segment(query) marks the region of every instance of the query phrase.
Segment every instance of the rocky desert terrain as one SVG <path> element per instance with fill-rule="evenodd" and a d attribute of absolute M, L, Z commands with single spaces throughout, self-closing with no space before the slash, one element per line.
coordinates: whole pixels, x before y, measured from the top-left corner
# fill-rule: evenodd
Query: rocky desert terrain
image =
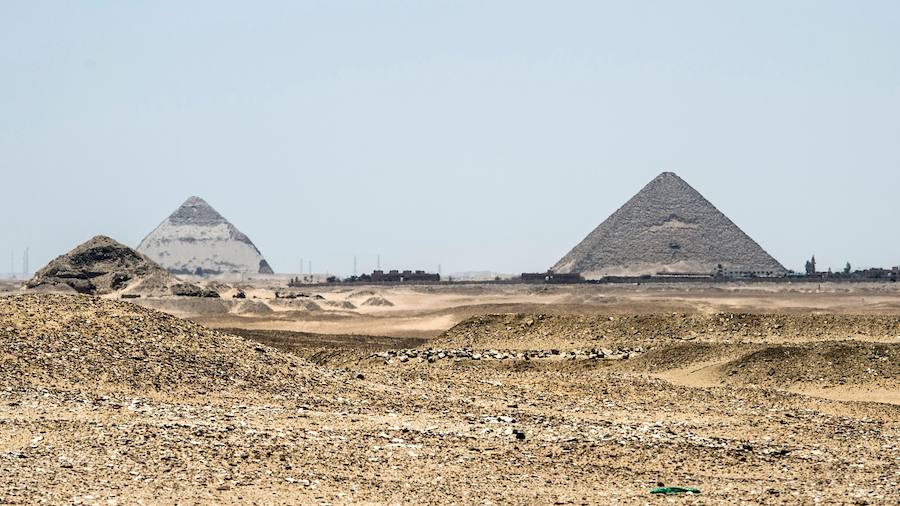
<path fill-rule="evenodd" d="M 300 503 L 666 504 L 896 504 L 900 469 L 900 319 L 892 309 L 899 300 L 887 286 L 845 293 L 841 287 L 804 287 L 805 292 L 748 287 L 734 289 L 550 287 L 311 287 L 299 298 L 265 297 L 267 288 L 243 287 L 245 300 L 227 296 L 234 287 L 217 287 L 222 299 L 170 297 L 124 301 L 72 294 L 12 293 L 0 297 L 0 504 Z M 664 486 L 697 488 L 701 493 L 661 497 L 650 492 Z M 158 307 L 229 330 L 215 330 L 133 302 Z M 364 306 L 354 303 L 376 297 L 392 301 L 393 306 Z M 198 311 L 208 302 L 223 302 L 226 310 Z M 416 329 L 424 323 L 446 322 L 445 329 Z M 234 307 L 252 301 L 261 307 L 238 313 Z M 324 304 L 342 299 L 359 309 Z M 360 332 L 368 321 L 384 332 Z M 311 332 L 307 325 L 341 332 Z"/>

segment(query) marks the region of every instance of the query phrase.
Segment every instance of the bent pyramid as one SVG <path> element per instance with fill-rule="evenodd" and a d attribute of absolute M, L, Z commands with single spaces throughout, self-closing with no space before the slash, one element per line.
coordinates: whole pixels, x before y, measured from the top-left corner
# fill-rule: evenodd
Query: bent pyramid
<path fill-rule="evenodd" d="M 246 235 L 241 232 L 201 198 L 192 196 L 145 238 L 136 249 L 175 274 L 193 274 L 202 275 L 228 273 L 273 273 L 272 269 L 256 247 Z"/>
<path fill-rule="evenodd" d="M 590 280 L 606 276 L 634 276 L 670 273 L 710 274 L 718 272 L 732 276 L 782 276 L 788 271 L 693 188 L 672 172 L 664 172 L 658 176 L 596 228 L 551 269 L 558 273 L 579 273 Z"/>

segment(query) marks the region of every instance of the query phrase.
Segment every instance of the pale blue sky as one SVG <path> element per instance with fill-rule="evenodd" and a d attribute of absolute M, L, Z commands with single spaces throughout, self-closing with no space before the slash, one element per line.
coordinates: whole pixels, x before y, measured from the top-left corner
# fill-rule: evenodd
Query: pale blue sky
<path fill-rule="evenodd" d="M 30 246 L 32 269 L 99 232 L 134 246 L 189 195 L 201 195 L 250 237 L 278 271 L 296 271 L 299 258 L 312 259 L 315 271 L 350 272 L 354 253 L 362 270 L 371 270 L 379 252 L 386 267 L 516 272 L 546 269 L 658 173 L 668 169 L 682 176 L 788 268 L 799 270 L 812 252 L 824 266 L 900 265 L 900 28 L 900 3 L 892 1 L 520 2 L 336 2 L 1 2 L 0 11 L 0 272 L 7 269 L 9 251 Z"/>

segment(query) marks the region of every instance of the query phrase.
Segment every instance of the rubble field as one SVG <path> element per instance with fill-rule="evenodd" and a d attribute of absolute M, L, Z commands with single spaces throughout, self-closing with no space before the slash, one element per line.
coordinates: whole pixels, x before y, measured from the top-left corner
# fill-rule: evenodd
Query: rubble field
<path fill-rule="evenodd" d="M 0 297 L 0 504 L 73 504 L 238 503 L 242 504 L 443 503 L 502 504 L 896 504 L 900 479 L 900 405 L 887 394 L 897 390 L 900 318 L 888 316 L 731 314 L 568 315 L 506 314 L 472 316 L 434 339 L 236 330 L 219 331 L 127 302 L 76 295 L 29 294 Z M 667 486 L 699 489 L 699 493 L 662 497 L 650 491 Z"/>

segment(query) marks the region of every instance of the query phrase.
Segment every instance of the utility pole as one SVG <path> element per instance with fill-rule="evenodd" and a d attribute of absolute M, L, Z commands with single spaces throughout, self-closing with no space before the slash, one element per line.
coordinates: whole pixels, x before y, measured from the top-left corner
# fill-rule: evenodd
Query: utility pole
<path fill-rule="evenodd" d="M 355 277 L 357 274 L 357 258 L 355 255 L 353 258 L 353 276 Z"/>
<path fill-rule="evenodd" d="M 24 251 L 23 260 L 23 278 L 28 278 L 28 274 L 29 270 L 28 259 L 29 249 L 27 246 Z"/>
<path fill-rule="evenodd" d="M 380 259 L 381 261 L 381 256 L 379 253 L 377 256 L 377 270 L 381 270 L 381 264 Z"/>

